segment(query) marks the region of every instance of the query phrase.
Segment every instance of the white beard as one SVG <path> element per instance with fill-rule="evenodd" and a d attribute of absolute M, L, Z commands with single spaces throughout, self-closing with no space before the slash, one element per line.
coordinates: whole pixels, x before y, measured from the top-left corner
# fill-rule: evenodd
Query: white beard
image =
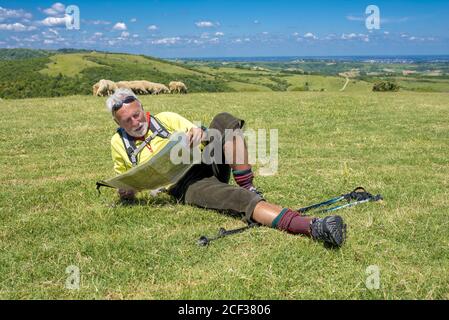
<path fill-rule="evenodd" d="M 135 130 L 131 132 L 126 132 L 131 136 L 137 138 L 139 138 L 143 136 L 147 133 L 148 129 L 148 124 L 146 121 L 141 123 L 142 127 L 141 129 L 137 131 Z"/>

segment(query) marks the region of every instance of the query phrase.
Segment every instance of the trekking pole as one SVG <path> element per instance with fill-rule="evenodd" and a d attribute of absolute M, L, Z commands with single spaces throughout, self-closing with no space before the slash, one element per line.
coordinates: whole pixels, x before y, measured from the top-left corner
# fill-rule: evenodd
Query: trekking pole
<path fill-rule="evenodd" d="M 235 229 L 227 230 L 223 228 L 220 228 L 218 235 L 211 237 L 201 236 L 198 241 L 198 245 L 203 246 L 207 246 L 211 241 L 231 235 L 243 232 L 249 229 L 261 225 L 258 223 L 251 223 L 247 225 L 247 226 Z"/>
<path fill-rule="evenodd" d="M 298 212 L 303 213 L 308 211 L 314 209 L 324 206 L 327 206 L 335 203 L 340 201 L 344 199 L 344 196 L 339 196 L 320 203 L 315 204 L 305 207 L 301 208 L 297 210 Z"/>
<path fill-rule="evenodd" d="M 313 209 L 333 204 L 346 199 L 349 203 L 317 211 L 317 213 L 321 213 L 335 211 L 341 209 L 358 205 L 364 203 L 373 201 L 377 201 L 384 200 L 380 194 L 375 195 L 375 196 L 368 192 L 362 187 L 357 187 L 351 192 L 328 200 L 320 203 L 301 208 L 296 211 L 303 213 Z M 357 200 L 353 202 L 350 200 Z"/>
<path fill-rule="evenodd" d="M 321 213 L 335 211 L 341 209 L 358 205 L 364 203 L 374 201 L 379 201 L 384 199 L 382 197 L 379 193 L 378 195 L 362 200 L 357 201 L 353 202 L 350 202 L 346 204 L 333 207 L 325 209 L 318 211 Z"/>

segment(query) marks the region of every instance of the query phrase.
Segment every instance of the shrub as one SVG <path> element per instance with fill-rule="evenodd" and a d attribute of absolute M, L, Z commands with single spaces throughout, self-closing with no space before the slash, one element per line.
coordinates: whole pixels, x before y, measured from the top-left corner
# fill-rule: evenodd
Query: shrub
<path fill-rule="evenodd" d="M 386 92 L 390 91 L 391 92 L 395 92 L 399 90 L 399 85 L 396 84 L 396 83 L 389 81 L 380 81 L 375 83 L 372 90 L 374 91 L 381 92 Z"/>

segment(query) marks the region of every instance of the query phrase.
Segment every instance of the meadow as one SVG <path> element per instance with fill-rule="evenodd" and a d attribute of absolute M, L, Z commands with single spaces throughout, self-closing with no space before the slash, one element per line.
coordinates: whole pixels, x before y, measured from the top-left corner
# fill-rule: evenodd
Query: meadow
<path fill-rule="evenodd" d="M 266 200 L 296 209 L 346 192 L 360 185 L 375 193 L 381 193 L 385 200 L 381 203 L 371 203 L 340 211 L 348 225 L 348 242 L 339 250 L 327 249 L 320 243 L 265 227 L 258 228 L 214 242 L 208 247 L 199 247 L 196 242 L 200 235 L 215 235 L 220 227 L 233 228 L 245 225 L 238 218 L 208 210 L 180 204 L 164 194 L 153 197 L 146 193 L 140 193 L 138 205 L 122 205 L 113 189 L 103 189 L 100 196 L 95 189 L 95 182 L 113 175 L 109 141 L 116 128 L 104 106 L 104 98 L 80 95 L 52 98 L 40 98 L 0 101 L 0 166 L 0 299 L 351 299 L 449 299 L 449 228 L 447 216 L 449 205 L 449 94 L 420 92 L 374 93 L 368 90 L 364 92 L 250 92 L 198 93 L 141 97 L 145 108 L 153 113 L 172 110 L 189 119 L 208 124 L 216 113 L 226 111 L 246 120 L 247 129 L 279 129 L 279 170 L 272 176 L 258 176 L 259 164 L 255 168 L 255 182 L 264 192 Z M 380 289 L 367 289 L 366 285 L 370 265 L 379 268 Z M 66 282 L 70 265 L 80 270 L 79 289 L 67 289 Z"/>

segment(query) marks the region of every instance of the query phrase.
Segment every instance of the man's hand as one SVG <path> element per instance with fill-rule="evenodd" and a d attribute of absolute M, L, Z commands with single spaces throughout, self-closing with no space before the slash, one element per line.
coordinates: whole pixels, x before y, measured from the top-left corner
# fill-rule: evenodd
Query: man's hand
<path fill-rule="evenodd" d="M 189 132 L 187 134 L 187 140 L 189 144 L 190 145 L 194 147 L 195 147 L 200 144 L 200 143 L 205 137 L 204 132 L 201 128 L 193 127 L 195 128 L 191 128 Z"/>
<path fill-rule="evenodd" d="M 135 200 L 135 192 L 131 190 L 127 190 L 119 189 L 118 191 L 120 198 L 121 201 L 130 201 Z"/>

